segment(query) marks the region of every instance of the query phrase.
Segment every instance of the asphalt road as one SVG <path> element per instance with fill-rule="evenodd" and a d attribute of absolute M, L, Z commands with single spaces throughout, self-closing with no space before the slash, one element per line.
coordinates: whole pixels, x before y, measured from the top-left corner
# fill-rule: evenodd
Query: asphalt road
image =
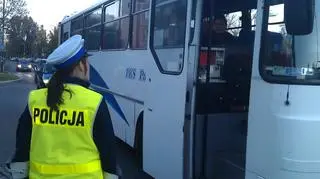
<path fill-rule="evenodd" d="M 10 155 L 12 155 L 15 143 L 15 132 L 17 125 L 19 117 L 22 113 L 27 103 L 27 97 L 30 90 L 34 89 L 32 74 L 28 73 L 29 74 L 21 74 L 17 74 L 22 77 L 23 80 L 9 84 L 0 84 L 0 124 L 0 162 L 4 162 L 9 159 Z"/>
<path fill-rule="evenodd" d="M 14 152 L 15 140 L 15 134 L 19 118 L 23 111 L 27 103 L 27 98 L 29 91 L 36 88 L 34 84 L 34 77 L 32 72 L 30 73 L 14 73 L 21 78 L 21 81 L 3 84 L 0 83 L 0 148 L 0 163 L 4 163 L 8 161 Z M 135 160 L 133 153 L 127 146 L 123 144 L 118 142 L 117 155 L 120 167 L 122 170 L 123 175 L 123 179 L 133 179 L 137 178 L 142 179 L 145 177 L 136 177 L 138 173 Z M 10 72 L 15 72 L 15 63 L 8 63 L 5 65 L 5 69 Z"/>

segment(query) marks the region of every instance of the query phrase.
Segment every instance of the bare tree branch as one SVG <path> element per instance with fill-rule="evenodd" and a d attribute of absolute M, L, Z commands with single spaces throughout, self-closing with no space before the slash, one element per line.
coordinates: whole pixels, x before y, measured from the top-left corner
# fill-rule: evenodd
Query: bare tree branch
<path fill-rule="evenodd" d="M 3 9 L 3 0 L 0 0 L 0 21 L 2 25 L 3 17 L 5 20 L 5 28 L 6 30 L 10 19 L 14 16 L 27 16 L 29 13 L 27 9 L 26 10 L 26 5 L 27 5 L 25 0 L 5 0 L 5 8 Z M 4 9 L 4 18 L 3 16 L 3 11 Z"/>
<path fill-rule="evenodd" d="M 234 13 L 226 15 L 227 23 L 227 27 L 228 29 L 233 28 L 235 28 L 240 27 L 237 29 L 232 29 L 229 31 L 233 34 L 231 35 L 237 36 L 239 35 L 241 28 L 241 20 L 238 18 L 240 18 L 240 14 L 235 14 Z"/>

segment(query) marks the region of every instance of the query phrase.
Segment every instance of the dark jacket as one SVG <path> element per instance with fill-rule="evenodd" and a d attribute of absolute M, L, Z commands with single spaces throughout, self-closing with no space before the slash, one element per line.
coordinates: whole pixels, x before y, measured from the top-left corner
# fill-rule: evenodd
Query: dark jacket
<path fill-rule="evenodd" d="M 236 41 L 236 37 L 235 37 L 228 32 L 221 33 L 211 32 L 210 36 L 209 34 L 207 34 L 202 36 L 202 43 L 201 41 L 202 46 L 208 46 L 210 43 L 211 47 L 228 45 L 234 43 Z M 211 41 L 209 42 L 210 39 L 209 38 L 211 35 Z"/>

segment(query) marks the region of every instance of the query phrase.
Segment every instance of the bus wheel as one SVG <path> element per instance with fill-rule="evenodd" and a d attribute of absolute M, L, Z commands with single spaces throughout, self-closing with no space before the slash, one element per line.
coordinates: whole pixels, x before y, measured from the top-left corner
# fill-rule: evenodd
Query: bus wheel
<path fill-rule="evenodd" d="M 135 149 L 136 159 L 138 167 L 142 169 L 143 165 L 143 118 L 141 114 L 140 116 L 137 123 L 136 130 L 135 139 L 135 143 L 134 145 Z"/>

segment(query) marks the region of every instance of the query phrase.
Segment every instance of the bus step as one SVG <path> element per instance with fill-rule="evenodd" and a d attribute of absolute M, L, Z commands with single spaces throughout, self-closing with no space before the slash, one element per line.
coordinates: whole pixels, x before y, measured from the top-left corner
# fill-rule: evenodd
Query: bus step
<path fill-rule="evenodd" d="M 136 175 L 135 178 L 136 179 L 156 179 L 150 175 L 142 170 L 139 170 Z"/>

